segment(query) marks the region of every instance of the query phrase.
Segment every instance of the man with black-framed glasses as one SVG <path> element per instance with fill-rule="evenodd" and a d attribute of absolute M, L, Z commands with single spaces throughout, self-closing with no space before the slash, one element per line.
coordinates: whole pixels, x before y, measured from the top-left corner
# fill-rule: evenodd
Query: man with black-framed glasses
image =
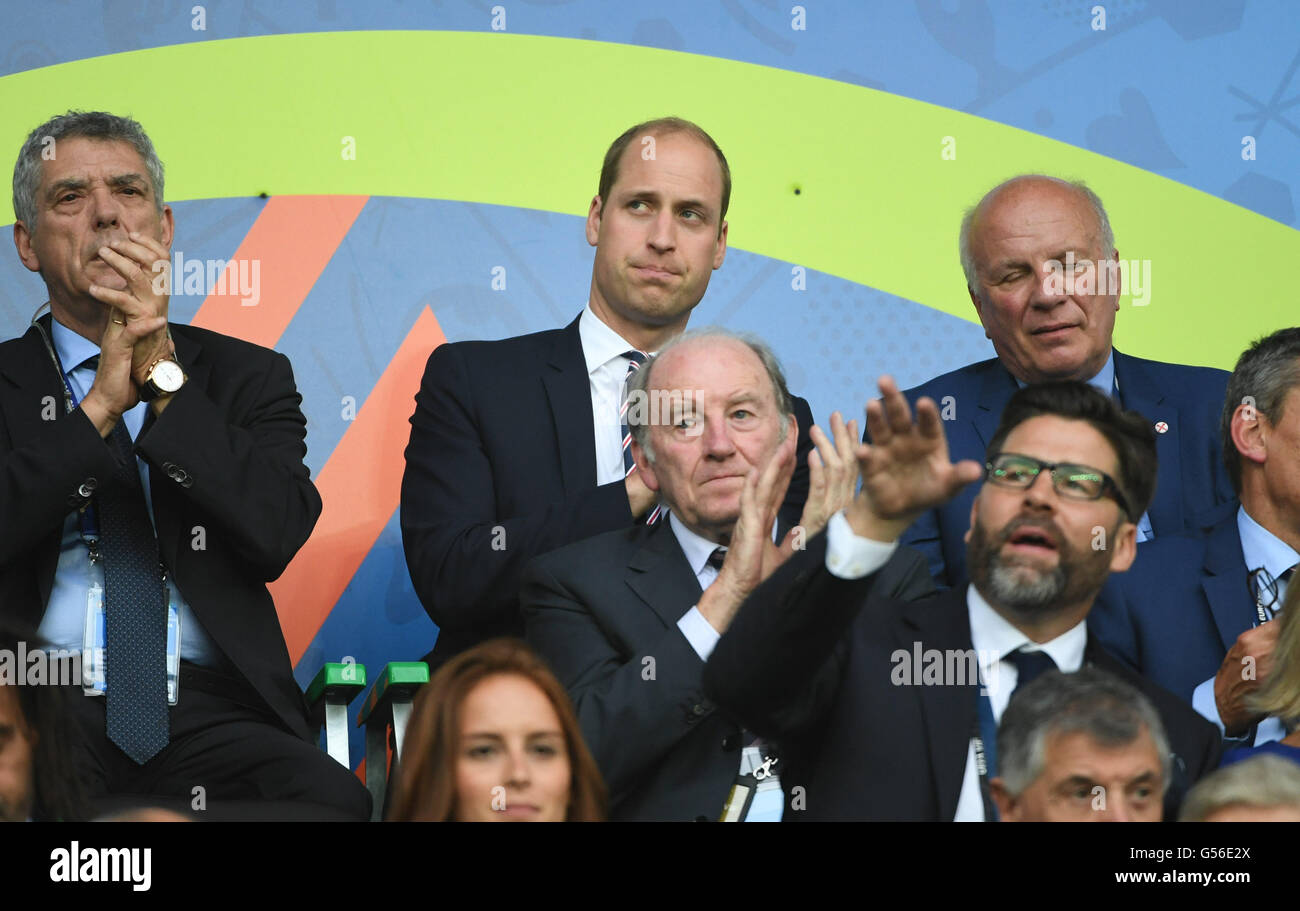
<path fill-rule="evenodd" d="M 1223 459 L 1241 504 L 1223 512 L 1216 524 L 1202 536 L 1173 536 L 1144 545 L 1141 558 L 1130 573 L 1112 579 L 1103 590 L 1089 622 L 1095 633 L 1134 668 L 1192 703 L 1200 713 L 1216 723 L 1233 745 L 1261 744 L 1286 735 L 1278 719 L 1261 717 L 1247 708 L 1247 697 L 1258 689 L 1271 670 L 1278 625 L 1273 622 L 1300 557 L 1300 330 L 1288 327 L 1259 340 L 1242 354 L 1229 381 L 1221 418 Z"/>
<path fill-rule="evenodd" d="M 976 461 L 952 462 L 938 408 L 931 398 L 918 401 L 915 421 L 906 399 L 890 378 L 881 378 L 882 400 L 867 405 L 870 444 L 857 450 L 863 488 L 853 502 L 745 601 L 711 655 L 704 677 L 706 693 L 754 732 L 782 743 L 790 800 L 785 819 L 988 820 L 996 818 L 989 786 L 995 759 L 997 725 L 1018 687 L 1054 668 L 1070 674 L 1086 665 L 1111 672 L 1142 692 L 1155 707 L 1169 736 L 1171 777 L 1164 814 L 1171 819 L 1189 784 L 1216 767 L 1222 746 L 1217 731 L 1181 700 L 1128 669 L 1090 636 L 1085 622 L 1097 593 L 1111 573 L 1127 571 L 1137 554 L 1136 523 L 1152 501 L 1156 471 L 1155 435 L 1146 419 L 1079 381 L 1031 385 L 1013 395 L 988 446 L 982 484 L 972 502 L 966 556 L 971 584 L 908 602 L 878 592 L 877 572 L 897 551 L 899 538 L 919 513 L 945 502 L 982 474 Z M 1106 818 L 1107 795 L 1097 794 L 1097 818 Z"/>

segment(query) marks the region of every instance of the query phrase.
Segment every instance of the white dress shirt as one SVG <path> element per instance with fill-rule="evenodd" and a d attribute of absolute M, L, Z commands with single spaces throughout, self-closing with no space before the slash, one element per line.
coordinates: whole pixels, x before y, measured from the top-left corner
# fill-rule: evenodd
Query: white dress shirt
<path fill-rule="evenodd" d="M 1266 569 L 1277 582 L 1277 599 L 1273 609 L 1280 608 L 1285 596 L 1288 583 L 1282 579 L 1283 575 L 1300 561 L 1296 551 L 1259 524 L 1248 514 L 1243 506 L 1238 508 L 1237 521 L 1247 571 L 1260 567 Z M 1214 691 L 1215 675 L 1193 689 L 1192 705 L 1197 712 L 1215 724 L 1223 734 L 1225 727 L 1220 717 Z M 1258 724 L 1253 744 L 1258 745 L 1285 738 L 1287 732 L 1276 717 L 1268 717 Z"/>
<path fill-rule="evenodd" d="M 635 348 L 595 315 L 588 304 L 579 318 L 579 334 L 590 382 L 596 460 L 597 486 L 624 480 L 625 474 L 620 413 L 625 394 L 625 383 L 630 359 L 623 357 L 624 353 Z"/>

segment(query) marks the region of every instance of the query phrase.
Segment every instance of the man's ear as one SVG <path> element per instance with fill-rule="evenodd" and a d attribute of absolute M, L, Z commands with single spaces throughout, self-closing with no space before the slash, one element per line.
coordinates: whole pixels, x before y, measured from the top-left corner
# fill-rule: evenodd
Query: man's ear
<path fill-rule="evenodd" d="M 986 338 L 990 338 L 984 318 L 983 313 L 983 302 L 977 290 L 972 285 L 967 285 L 968 293 L 975 308 L 981 323 L 981 326 L 985 328 L 985 334 Z"/>
<path fill-rule="evenodd" d="M 994 777 L 989 782 L 990 795 L 998 811 L 1000 820 L 1004 822 L 1021 822 L 1017 809 L 1017 803 L 1008 790 L 1000 777 Z"/>
<path fill-rule="evenodd" d="M 596 195 L 592 199 L 587 217 L 585 230 L 589 246 L 597 246 L 603 210 L 603 202 L 600 196 Z"/>
<path fill-rule="evenodd" d="M 1137 525 L 1132 521 L 1126 520 L 1119 523 L 1110 543 L 1112 551 L 1110 567 L 1111 572 L 1125 572 L 1130 568 L 1136 558 L 1136 537 Z"/>
<path fill-rule="evenodd" d="M 26 268 L 33 272 L 39 272 L 40 268 L 39 259 L 31 243 L 31 235 L 25 224 L 21 222 L 14 222 L 14 241 L 20 260 Z"/>
<path fill-rule="evenodd" d="M 722 266 L 725 257 L 727 246 L 727 237 L 729 224 L 725 219 L 722 223 L 715 249 L 715 255 L 712 267 L 715 271 Z"/>
<path fill-rule="evenodd" d="M 1272 428 L 1271 423 L 1258 409 L 1253 401 L 1247 401 L 1238 405 L 1233 413 L 1230 425 L 1231 440 L 1242 460 L 1262 465 L 1267 461 L 1267 441 Z"/>
<path fill-rule="evenodd" d="M 972 502 L 969 520 L 967 529 L 963 537 L 963 541 L 968 544 L 971 536 L 971 531 L 975 523 L 978 510 L 978 505 L 980 494 L 977 494 Z"/>
<path fill-rule="evenodd" d="M 160 241 L 164 247 L 170 250 L 172 242 L 174 238 L 174 216 L 170 206 L 164 205 L 161 217 L 162 228 L 161 232 Z"/>
<path fill-rule="evenodd" d="M 1117 312 L 1120 308 L 1119 296 L 1122 294 L 1122 278 L 1121 271 L 1118 266 L 1119 260 L 1119 254 L 1117 249 L 1111 250 L 1111 262 L 1115 264 L 1114 269 L 1108 269 L 1106 275 L 1107 281 L 1114 280 L 1115 286 L 1113 290 L 1108 288 L 1108 293 L 1113 293 L 1116 299 L 1115 308 Z"/>
<path fill-rule="evenodd" d="M 650 462 L 644 450 L 635 438 L 631 441 L 631 449 L 638 473 L 643 483 L 653 492 L 659 492 L 659 483 L 654 471 L 653 463 Z"/>

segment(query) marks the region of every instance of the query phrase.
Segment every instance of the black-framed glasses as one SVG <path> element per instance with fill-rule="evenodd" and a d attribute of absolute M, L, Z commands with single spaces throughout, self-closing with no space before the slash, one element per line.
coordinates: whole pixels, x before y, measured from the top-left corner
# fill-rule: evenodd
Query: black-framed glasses
<path fill-rule="evenodd" d="M 1107 474 L 1093 467 L 1071 463 L 1050 463 L 1021 454 L 1003 452 L 986 463 L 986 480 L 999 486 L 1018 489 L 1026 489 L 1032 486 L 1039 474 L 1045 470 L 1049 471 L 1055 491 L 1064 497 L 1081 500 L 1097 500 L 1109 494 L 1126 514 L 1132 518 L 1132 512 L 1118 484 Z"/>
<path fill-rule="evenodd" d="M 1276 617 L 1276 606 L 1279 591 L 1277 580 L 1267 569 L 1261 566 L 1251 571 L 1248 576 L 1248 584 L 1251 596 L 1255 603 L 1259 620 L 1261 624 Z"/>

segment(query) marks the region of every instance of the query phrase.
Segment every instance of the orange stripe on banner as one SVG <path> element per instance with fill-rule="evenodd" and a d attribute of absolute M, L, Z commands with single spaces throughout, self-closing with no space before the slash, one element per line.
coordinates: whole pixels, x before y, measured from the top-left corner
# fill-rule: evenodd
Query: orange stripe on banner
<path fill-rule="evenodd" d="M 195 316 L 192 324 L 268 347 L 275 346 L 370 197 L 317 195 L 271 197 Z M 173 276 L 173 287 L 183 288 L 187 274 L 195 278 L 187 261 L 178 261 L 178 274 Z M 206 282 L 206 266 L 203 261 L 193 261 L 203 268 Z"/>
<path fill-rule="evenodd" d="M 280 578 L 270 586 L 293 664 L 297 664 L 399 505 L 401 480 L 404 470 L 404 450 L 409 437 L 409 421 L 428 355 L 446 339 L 432 311 L 425 308 L 317 477 L 316 484 L 323 500 L 323 511 L 312 535 Z"/>

